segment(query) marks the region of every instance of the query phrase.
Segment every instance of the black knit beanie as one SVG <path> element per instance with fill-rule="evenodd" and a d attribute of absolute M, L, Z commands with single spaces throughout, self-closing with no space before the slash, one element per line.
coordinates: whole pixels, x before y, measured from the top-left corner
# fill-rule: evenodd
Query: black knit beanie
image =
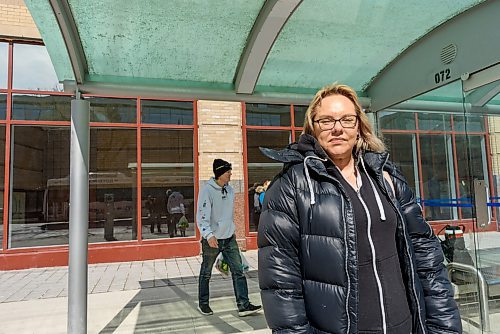
<path fill-rule="evenodd" d="M 231 163 L 221 159 L 214 159 L 213 164 L 213 170 L 215 178 L 216 179 L 217 179 L 223 174 L 229 170 L 233 169 Z"/>

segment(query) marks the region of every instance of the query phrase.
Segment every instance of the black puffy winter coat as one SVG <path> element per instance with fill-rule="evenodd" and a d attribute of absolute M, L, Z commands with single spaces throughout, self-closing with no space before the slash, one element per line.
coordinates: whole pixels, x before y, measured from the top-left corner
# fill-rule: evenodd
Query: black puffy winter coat
<path fill-rule="evenodd" d="M 267 190 L 260 219 L 258 239 L 259 253 L 259 281 L 266 319 L 273 333 L 357 333 L 358 285 L 356 232 L 352 207 L 342 186 L 336 178 L 329 175 L 323 161 L 327 156 L 313 136 L 302 135 L 298 144 L 293 144 L 281 151 L 262 149 L 263 153 L 273 159 L 284 163 L 284 168 Z M 403 176 L 388 160 L 388 153 L 365 152 L 362 157 L 368 173 L 372 176 L 399 214 L 396 232 L 396 242 L 412 318 L 413 334 L 436 333 L 462 333 L 461 320 L 444 264 L 444 257 L 437 238 L 422 216 L 421 209 Z M 395 198 L 383 176 L 383 171 L 387 171 L 393 181 Z"/>

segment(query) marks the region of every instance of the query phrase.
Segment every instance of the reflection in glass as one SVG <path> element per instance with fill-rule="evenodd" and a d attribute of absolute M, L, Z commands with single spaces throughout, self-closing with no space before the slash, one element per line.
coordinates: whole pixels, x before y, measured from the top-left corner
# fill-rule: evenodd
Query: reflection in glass
<path fill-rule="evenodd" d="M 13 163 L 11 210 L 10 240 L 12 248 L 55 245 L 63 245 L 68 243 L 69 191 L 69 159 L 70 131 L 69 127 L 14 126 L 12 130 L 13 142 Z"/>
<path fill-rule="evenodd" d="M 470 135 L 467 137 L 464 135 L 456 135 L 455 139 L 457 156 L 458 177 L 459 187 L 459 198 L 472 200 L 473 188 L 473 180 L 484 180 L 487 184 L 489 179 L 485 178 L 486 164 L 486 153 L 484 145 L 484 137 L 480 136 Z M 472 208 L 464 207 L 462 209 L 462 219 L 472 218 Z"/>
<path fill-rule="evenodd" d="M 291 126 L 290 106 L 288 105 L 257 104 L 253 103 L 246 103 L 246 125 L 269 126 Z"/>
<path fill-rule="evenodd" d="M 136 146 L 136 129 L 91 128 L 90 137 L 90 162 L 89 185 L 89 229 L 93 231 L 93 239 L 88 242 L 95 242 L 125 240 L 135 240 L 137 236 L 137 225 L 136 208 L 137 196 L 136 157 L 137 153 Z"/>
<path fill-rule="evenodd" d="M 4 189 L 4 183 L 5 161 L 5 125 L 0 125 L 0 202 L 0 250 L 2 247 L 2 242 L 4 235 L 3 231 L 4 231 L 3 219 Z"/>
<path fill-rule="evenodd" d="M 294 110 L 294 125 L 298 127 L 302 127 L 304 124 L 305 115 L 307 110 L 308 106 L 301 106 L 295 105 L 293 106 Z"/>
<path fill-rule="evenodd" d="M 454 131 L 463 132 L 467 131 L 468 132 L 485 132 L 484 116 L 474 115 L 465 116 L 461 115 L 453 115 L 453 121 Z"/>
<path fill-rule="evenodd" d="M 5 120 L 6 118 L 7 98 L 7 95 L 5 94 L 1 94 L 0 92 L 0 119 Z"/>
<path fill-rule="evenodd" d="M 0 42 L 0 88 L 6 89 L 7 88 L 8 80 L 8 43 L 4 43 Z"/>
<path fill-rule="evenodd" d="M 63 91 L 63 86 L 58 81 L 58 79 L 45 46 L 24 44 L 14 44 L 13 59 L 13 88 L 16 89 L 35 90 L 50 91 Z"/>
<path fill-rule="evenodd" d="M 104 98 L 86 98 L 90 103 L 90 122 L 116 123 L 136 123 L 136 100 L 135 100 Z"/>
<path fill-rule="evenodd" d="M 378 113 L 377 112 L 379 128 L 383 129 L 406 130 L 416 130 L 415 123 L 415 118 L 413 112 L 403 112 L 387 111 L 383 111 Z"/>
<path fill-rule="evenodd" d="M 435 113 L 417 113 L 419 130 L 442 131 L 451 131 L 451 123 L 449 114 Z"/>
<path fill-rule="evenodd" d="M 391 161 L 398 167 L 406 178 L 409 185 L 417 197 L 419 197 L 419 193 L 415 186 L 417 184 L 418 176 L 416 172 L 417 161 L 416 156 L 415 134 L 384 134 L 384 140 L 387 146 Z"/>
<path fill-rule="evenodd" d="M 249 231 L 256 232 L 258 228 L 258 224 L 263 195 L 260 194 L 266 189 L 266 181 L 272 180 L 276 174 L 280 172 L 282 168 L 282 163 L 276 162 L 266 157 L 260 152 L 259 147 L 265 147 L 275 149 L 281 149 L 288 145 L 290 141 L 291 133 L 287 131 L 253 131 L 247 131 L 247 159 L 248 163 L 247 167 L 249 188 L 248 192 L 249 214 Z"/>
<path fill-rule="evenodd" d="M 295 131 L 295 142 L 298 142 L 300 137 L 302 133 L 302 131 Z"/>
<path fill-rule="evenodd" d="M 149 129 L 143 129 L 141 133 L 142 149 L 142 205 L 142 233 L 143 239 L 186 237 L 195 236 L 194 179 L 194 169 L 193 130 Z"/>
<path fill-rule="evenodd" d="M 21 95 L 13 94 L 12 119 L 17 120 L 55 121 L 70 121 L 71 115 L 71 97 L 67 96 L 32 95 Z"/>
<path fill-rule="evenodd" d="M 145 123 L 164 124 L 185 125 L 193 125 L 193 102 L 161 101 L 142 100 L 141 103 L 142 122 Z"/>
<path fill-rule="evenodd" d="M 421 154 L 422 174 L 422 183 L 424 194 L 424 207 L 427 221 L 457 219 L 456 208 L 450 207 L 449 203 L 456 200 L 456 193 L 454 187 L 454 174 L 452 158 L 451 139 L 448 135 L 420 135 Z"/>

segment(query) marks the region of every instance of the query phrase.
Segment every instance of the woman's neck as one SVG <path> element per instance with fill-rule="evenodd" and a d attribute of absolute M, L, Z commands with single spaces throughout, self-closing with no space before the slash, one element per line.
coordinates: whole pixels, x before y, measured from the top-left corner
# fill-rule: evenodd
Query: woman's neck
<path fill-rule="evenodd" d="M 339 170 L 343 172 L 346 171 L 354 171 L 355 167 L 355 160 L 354 158 L 351 154 L 349 157 L 343 158 L 332 159 L 332 160 L 335 165 Z"/>
<path fill-rule="evenodd" d="M 357 175 L 356 171 L 355 160 L 353 156 L 351 154 L 350 158 L 333 160 L 334 163 L 340 171 L 340 174 L 341 172 L 343 178 L 352 186 L 355 191 L 359 191 L 359 186 L 357 180 Z"/>

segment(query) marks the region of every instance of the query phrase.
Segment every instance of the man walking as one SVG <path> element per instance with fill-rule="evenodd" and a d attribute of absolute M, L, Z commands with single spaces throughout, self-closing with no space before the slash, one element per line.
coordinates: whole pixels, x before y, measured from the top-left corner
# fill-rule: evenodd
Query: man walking
<path fill-rule="evenodd" d="M 230 163 L 221 159 L 214 159 L 213 168 L 214 175 L 202 189 L 199 193 L 197 215 L 197 224 L 202 237 L 202 253 L 203 258 L 199 278 L 199 311 L 204 315 L 214 314 L 209 305 L 209 283 L 213 266 L 219 253 L 222 252 L 225 260 L 228 264 L 231 271 L 234 291 L 238 308 L 238 314 L 242 317 L 258 312 L 262 307 L 249 303 L 247 282 L 242 269 L 242 262 L 235 236 L 235 225 L 233 220 L 234 202 L 234 192 L 232 187 L 228 184 L 230 180 L 232 167 Z"/>

